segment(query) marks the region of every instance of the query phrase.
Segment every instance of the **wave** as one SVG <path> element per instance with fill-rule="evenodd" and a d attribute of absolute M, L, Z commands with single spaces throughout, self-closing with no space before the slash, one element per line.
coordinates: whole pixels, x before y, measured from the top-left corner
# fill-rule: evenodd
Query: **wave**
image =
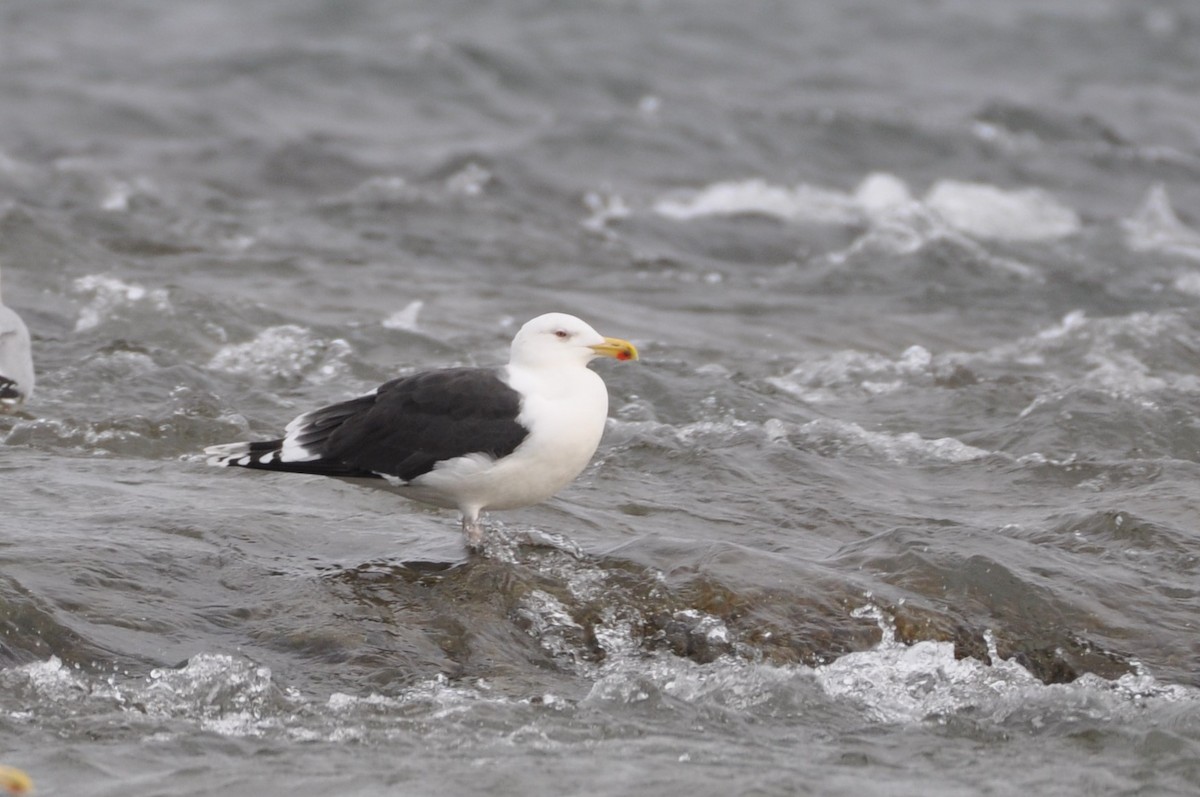
<path fill-rule="evenodd" d="M 945 179 L 935 182 L 921 200 L 916 200 L 908 186 L 895 175 L 878 173 L 867 176 L 852 193 L 803 183 L 791 188 L 757 179 L 716 183 L 700 190 L 669 195 L 656 201 L 652 207 L 658 215 L 682 222 L 706 217 L 757 214 L 795 223 L 884 227 L 907 220 L 906 226 L 915 231 L 918 219 L 928 228 L 926 236 L 952 231 L 983 240 L 1022 242 L 1055 240 L 1077 234 L 1082 226 L 1078 213 L 1039 188 L 1004 189 L 993 185 Z"/>
<path fill-rule="evenodd" d="M 74 291 L 91 298 L 80 311 L 75 326 L 75 333 L 92 331 L 116 318 L 145 313 L 160 315 L 170 315 L 175 312 L 165 289 L 148 289 L 139 284 L 104 275 L 86 275 L 75 280 L 73 284 Z"/>
<path fill-rule="evenodd" d="M 207 366 L 211 369 L 237 375 L 248 375 L 260 379 L 292 382 L 305 381 L 314 384 L 325 384 L 344 380 L 349 372 L 350 345 L 343 338 L 323 339 L 305 327 L 293 324 L 263 328 L 252 340 L 243 343 L 226 345 L 214 354 Z"/>
<path fill-rule="evenodd" d="M 288 685 L 268 668 L 242 655 L 200 652 L 174 668 L 157 668 L 142 676 L 96 673 L 63 664 L 57 657 L 0 670 L 6 693 L 0 704 L 24 706 L 19 721 L 79 727 L 93 721 L 161 739 L 198 729 L 226 737 L 280 737 L 293 740 L 388 745 L 400 738 L 417 739 L 432 733 L 442 738 L 487 745 L 521 729 L 537 716 L 554 718 L 542 743 L 560 745 L 574 736 L 567 731 L 574 723 L 602 720 L 627 706 L 647 706 L 668 714 L 722 715 L 728 712 L 770 723 L 806 716 L 838 706 L 856 713 L 862 723 L 880 726 L 964 721 L 979 729 L 1063 733 L 1097 722 L 1120 722 L 1149 730 L 1171 714 L 1186 723 L 1200 705 L 1200 689 L 1163 683 L 1143 671 L 1111 679 L 1088 675 L 1068 684 L 1045 684 L 1017 662 L 1000 658 L 990 641 L 990 664 L 973 657 L 957 657 L 951 643 L 926 641 L 909 645 L 898 641 L 888 615 L 869 603 L 855 613 L 878 622 L 883 639 L 870 649 L 845 654 L 823 664 L 768 664 L 725 655 L 704 664 L 666 654 L 612 656 L 591 670 L 581 691 L 510 693 L 488 681 L 431 676 L 387 693 L 369 690 L 314 692 Z"/>
<path fill-rule="evenodd" d="M 771 385 L 809 403 L 824 404 L 849 400 L 865 401 L 883 395 L 922 388 L 969 388 L 985 381 L 1022 373 L 1040 384 L 1042 392 L 1035 401 L 1044 402 L 1067 391 L 1096 390 L 1121 399 L 1142 400 L 1166 390 L 1200 393 L 1200 379 L 1190 372 L 1191 352 L 1200 345 L 1200 328 L 1182 311 L 1137 312 L 1123 316 L 1090 318 L 1083 310 L 1074 310 L 1050 327 L 979 351 L 951 351 L 935 354 L 920 346 L 911 346 L 895 357 L 873 352 L 846 350 L 806 357 L 786 375 L 767 378 Z"/>

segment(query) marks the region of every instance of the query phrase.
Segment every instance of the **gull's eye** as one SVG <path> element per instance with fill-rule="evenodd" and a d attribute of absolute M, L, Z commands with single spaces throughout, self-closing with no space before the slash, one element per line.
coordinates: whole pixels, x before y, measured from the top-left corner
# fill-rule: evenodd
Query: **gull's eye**
<path fill-rule="evenodd" d="M 570 335 L 566 330 L 559 329 L 554 332 L 554 334 L 559 340 L 564 340 L 570 337 Z"/>

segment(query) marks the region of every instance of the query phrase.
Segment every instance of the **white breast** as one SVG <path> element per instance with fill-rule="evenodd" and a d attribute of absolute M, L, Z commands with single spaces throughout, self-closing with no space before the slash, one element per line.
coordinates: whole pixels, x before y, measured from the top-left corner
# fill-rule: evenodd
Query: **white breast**
<path fill-rule="evenodd" d="M 532 505 L 546 500 L 575 479 L 589 463 L 600 441 L 606 423 L 608 404 L 607 389 L 599 376 L 585 367 L 574 369 L 556 369 L 554 373 L 509 367 L 507 377 L 510 385 L 524 395 L 519 421 L 530 430 L 529 436 L 513 453 L 497 461 L 477 456 L 459 458 L 445 463 L 413 482 L 413 498 L 434 489 L 466 513 L 489 509 L 502 510 Z"/>

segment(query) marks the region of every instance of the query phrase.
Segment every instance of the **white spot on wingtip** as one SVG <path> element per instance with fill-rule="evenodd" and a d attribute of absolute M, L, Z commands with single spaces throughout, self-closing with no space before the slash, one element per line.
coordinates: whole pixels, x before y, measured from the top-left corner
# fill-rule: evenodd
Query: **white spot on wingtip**
<path fill-rule="evenodd" d="M 312 452 L 294 442 L 289 434 L 289 438 L 285 438 L 283 444 L 281 451 L 275 452 L 281 462 L 305 462 L 314 460 L 319 458 L 319 455 Z"/>

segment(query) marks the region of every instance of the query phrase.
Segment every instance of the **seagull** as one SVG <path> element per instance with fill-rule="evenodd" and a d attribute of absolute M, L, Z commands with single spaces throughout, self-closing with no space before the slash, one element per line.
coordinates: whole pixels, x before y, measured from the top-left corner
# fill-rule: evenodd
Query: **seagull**
<path fill-rule="evenodd" d="M 286 426 L 282 438 L 258 442 L 238 442 L 205 448 L 209 465 L 322 475 L 388 486 L 407 499 L 460 511 L 467 547 L 479 550 L 485 537 L 480 512 L 525 507 L 545 501 L 575 479 L 587 465 L 598 447 L 607 419 L 608 391 L 600 376 L 586 366 L 597 357 L 638 360 L 637 348 L 627 340 L 602 336 L 581 319 L 564 313 L 547 313 L 524 324 L 513 339 L 508 364 L 492 368 L 458 367 L 428 371 L 393 379 L 362 396 L 301 414 Z"/>
<path fill-rule="evenodd" d="M 0 414 L 14 413 L 32 393 L 34 385 L 34 373 L 31 352 L 30 336 L 24 323 L 17 313 L 4 305 L 0 297 Z"/>

